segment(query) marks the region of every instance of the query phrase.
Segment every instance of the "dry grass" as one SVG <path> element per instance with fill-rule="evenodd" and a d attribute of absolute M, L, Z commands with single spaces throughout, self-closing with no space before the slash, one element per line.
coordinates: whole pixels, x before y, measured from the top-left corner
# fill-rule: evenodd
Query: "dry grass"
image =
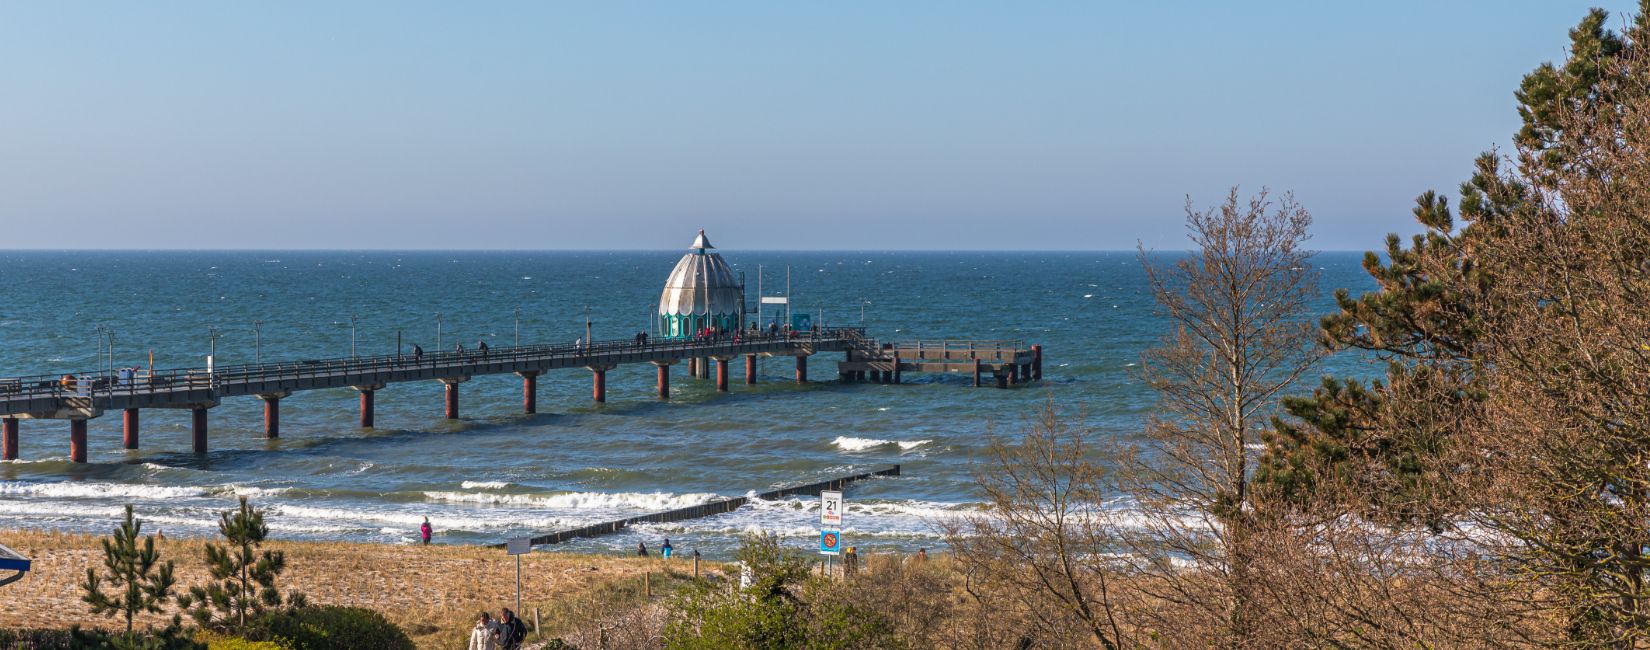
<path fill-rule="evenodd" d="M 466 546 L 395 546 L 353 543 L 278 541 L 265 546 L 286 552 L 288 568 L 282 578 L 283 590 L 300 589 L 315 603 L 363 607 L 377 610 L 408 631 L 421 648 L 462 647 L 477 613 L 484 609 L 493 613 L 514 603 L 515 562 L 500 550 Z M 21 581 L 0 589 L 0 628 L 65 628 L 73 624 L 113 628 L 117 620 L 91 616 L 81 600 L 80 584 L 88 567 L 101 566 L 101 553 L 97 536 L 50 531 L 0 530 L 0 541 L 34 560 L 31 573 Z M 661 559 L 535 552 L 522 558 L 523 615 L 530 627 L 535 606 L 548 618 L 559 603 L 569 602 L 590 591 L 618 583 L 639 584 L 642 573 L 662 573 Z M 203 584 L 207 576 L 202 558 L 203 539 L 170 539 L 156 543 L 164 559 L 176 561 L 179 585 Z M 144 623 L 159 624 L 170 618 L 170 610 L 165 616 L 144 616 Z"/>

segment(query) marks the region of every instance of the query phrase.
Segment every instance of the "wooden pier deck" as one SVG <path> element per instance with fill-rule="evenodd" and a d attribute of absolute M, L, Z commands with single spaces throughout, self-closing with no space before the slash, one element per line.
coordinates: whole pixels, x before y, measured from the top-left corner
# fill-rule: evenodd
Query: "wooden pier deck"
<path fill-rule="evenodd" d="M 819 353 L 844 352 L 844 360 L 838 363 L 840 380 L 898 383 L 905 372 L 972 372 L 977 387 L 986 372 L 1003 388 L 1041 377 L 1041 346 L 1022 347 L 1013 342 L 965 341 L 882 343 L 867 337 L 863 328 L 828 328 L 773 336 L 603 341 L 588 344 L 532 345 L 475 350 L 301 361 L 208 368 L 183 368 L 124 376 L 104 371 L 0 379 L 0 460 L 18 459 L 20 419 L 70 420 L 70 460 L 86 462 L 86 421 L 113 410 L 122 410 L 125 449 L 138 449 L 141 409 L 190 409 L 193 450 L 198 454 L 207 452 L 207 412 L 227 397 L 253 396 L 263 400 L 265 437 L 280 436 L 280 400 L 296 391 L 353 388 L 359 393 L 360 427 L 372 428 L 375 392 L 397 382 L 434 381 L 444 384 L 446 418 L 459 418 L 459 386 L 476 375 L 516 374 L 523 379 L 523 412 L 536 413 L 537 377 L 552 370 L 583 369 L 591 373 L 593 401 L 606 402 L 606 372 L 623 364 L 649 363 L 657 367 L 657 395 L 669 399 L 671 366 L 686 362 L 691 376 L 708 378 L 714 365 L 717 390 L 729 391 L 730 364 L 743 357 L 746 384 L 756 384 L 758 358 L 793 357 L 796 382 L 807 383 L 808 358 Z"/>

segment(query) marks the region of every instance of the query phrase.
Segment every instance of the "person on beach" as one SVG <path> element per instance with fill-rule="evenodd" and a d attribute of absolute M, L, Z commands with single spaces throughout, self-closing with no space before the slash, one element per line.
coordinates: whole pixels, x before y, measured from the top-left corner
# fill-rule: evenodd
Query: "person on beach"
<path fill-rule="evenodd" d="M 661 557 L 668 560 L 672 557 L 673 552 L 673 548 L 668 537 L 665 538 L 662 546 L 660 547 Z"/>
<path fill-rule="evenodd" d="M 497 625 L 492 621 L 491 616 L 484 611 L 479 614 L 477 622 L 472 629 L 468 646 L 468 650 L 497 650 L 499 634 Z"/>
<path fill-rule="evenodd" d="M 427 516 L 426 516 L 419 528 L 423 545 L 430 545 L 432 534 L 432 527 Z"/>
<path fill-rule="evenodd" d="M 647 548 L 644 542 L 639 541 L 637 548 L 637 557 L 648 557 L 649 555 Z"/>
<path fill-rule="evenodd" d="M 513 611 L 507 608 L 502 608 L 501 620 L 498 630 L 500 650 L 518 650 L 525 637 L 526 630 L 523 622 L 517 617 Z"/>

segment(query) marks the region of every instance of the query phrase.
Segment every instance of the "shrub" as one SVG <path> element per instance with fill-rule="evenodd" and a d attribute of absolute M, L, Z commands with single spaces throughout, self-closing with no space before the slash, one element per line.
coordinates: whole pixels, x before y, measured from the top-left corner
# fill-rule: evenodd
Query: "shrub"
<path fill-rule="evenodd" d="M 376 611 L 360 608 L 329 606 L 319 606 L 286 610 L 268 611 L 249 622 L 245 635 L 248 640 L 276 642 L 280 647 L 292 650 L 328 650 L 334 648 L 349 648 L 359 650 L 411 650 L 415 647 L 407 634 Z"/>
<path fill-rule="evenodd" d="M 195 642 L 206 644 L 207 650 L 287 650 L 276 642 L 268 641 L 253 641 L 241 637 L 225 635 L 203 630 L 196 633 Z"/>

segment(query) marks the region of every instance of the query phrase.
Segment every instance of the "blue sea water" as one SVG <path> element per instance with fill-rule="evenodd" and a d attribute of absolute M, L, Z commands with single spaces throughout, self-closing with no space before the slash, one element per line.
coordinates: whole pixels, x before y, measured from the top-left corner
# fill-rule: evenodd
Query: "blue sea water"
<path fill-rule="evenodd" d="M 298 393 L 282 401 L 282 437 L 264 440 L 260 400 L 232 397 L 210 412 L 210 454 L 191 454 L 187 411 L 144 410 L 140 451 L 122 450 L 118 413 L 90 421 L 89 463 L 69 463 L 67 422 L 23 420 L 19 461 L 0 462 L 0 526 L 106 532 L 126 503 L 167 535 L 210 535 L 218 514 L 243 494 L 265 508 L 275 536 L 411 544 L 423 517 L 431 518 L 437 543 L 484 543 L 901 464 L 905 475 L 851 487 L 843 535 L 850 545 L 909 549 L 939 545 L 939 523 L 973 507 L 972 466 L 992 433 L 1014 434 L 1025 415 L 1050 398 L 1107 436 L 1135 436 L 1154 399 L 1131 373 L 1163 328 L 1134 252 L 785 252 L 724 250 L 724 256 L 746 277 L 753 303 L 760 264 L 766 294 L 782 293 L 788 276 L 794 308 L 830 325 L 861 324 L 879 339 L 1012 339 L 1046 346 L 1045 381 L 1015 390 L 972 389 L 961 376 L 907 375 L 905 385 L 837 384 L 833 354 L 813 358 L 808 386 L 792 384 L 789 359 L 765 360 L 756 387 L 737 381 L 725 395 L 677 367 L 668 403 L 655 399 L 652 366 L 626 366 L 608 373 L 608 403 L 592 404 L 588 371 L 562 371 L 539 378 L 538 415 L 522 415 L 520 379 L 510 375 L 478 377 L 462 385 L 462 420 L 442 419 L 442 387 L 435 382 L 395 384 L 377 393 L 376 429 L 357 428 L 355 393 L 346 389 Z M 393 353 L 398 340 L 436 350 L 438 313 L 443 344 L 510 346 L 519 330 L 522 343 L 569 342 L 584 335 L 587 308 L 596 338 L 621 338 L 650 327 L 661 285 L 681 252 L 12 252 L 0 253 L 0 377 L 80 371 L 97 367 L 98 325 L 113 330 L 114 365 L 164 368 L 202 366 L 215 343 L 217 364 L 251 363 L 256 352 L 265 361 L 349 356 L 352 316 L 358 354 Z M 777 531 L 798 546 L 814 543 L 818 514 L 814 498 L 759 503 L 732 513 L 569 544 L 547 550 L 619 551 L 669 536 L 679 550 L 724 555 L 746 529 Z M 1369 289 L 1356 253 L 1322 253 L 1321 311 L 1329 312 L 1333 288 Z M 1361 374 L 1371 371 L 1362 359 L 1336 356 L 1320 373 Z"/>

